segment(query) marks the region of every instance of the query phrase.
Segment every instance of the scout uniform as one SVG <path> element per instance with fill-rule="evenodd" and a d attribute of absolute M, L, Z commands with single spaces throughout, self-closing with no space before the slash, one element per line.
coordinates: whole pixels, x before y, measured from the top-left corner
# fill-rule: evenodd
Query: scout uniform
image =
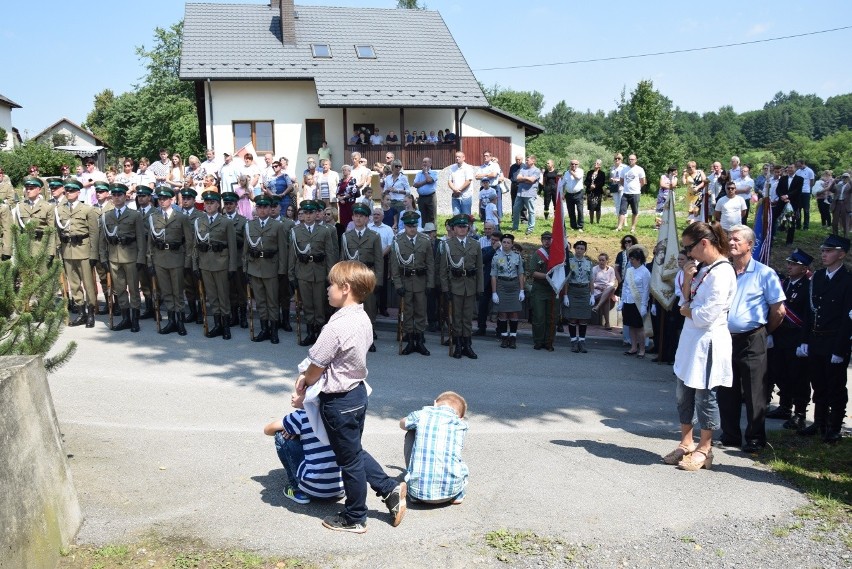
<path fill-rule="evenodd" d="M 181 336 L 186 335 L 183 310 L 184 304 L 184 269 L 187 264 L 191 264 L 191 249 L 193 241 L 192 228 L 187 217 L 170 207 L 166 210 L 156 207 L 147 218 L 148 240 L 148 267 L 153 267 L 156 274 L 159 293 L 168 315 L 168 323 L 160 328 L 159 334 L 168 334 L 176 331 Z M 175 197 L 172 189 L 163 187 L 158 192 L 158 197 Z"/>
<path fill-rule="evenodd" d="M 248 328 L 247 313 L 246 278 L 241 261 L 237 271 L 233 277 L 229 277 L 229 285 L 231 306 L 230 323 L 232 327 Z M 235 232 L 238 256 L 241 260 L 244 255 L 245 226 L 247 222 L 246 218 L 237 212 L 236 205 L 240 197 L 234 192 L 223 192 L 221 196 L 225 210 L 221 214 L 232 222 Z M 234 204 L 233 212 L 228 213 L 229 204 Z"/>
<path fill-rule="evenodd" d="M 303 223 L 292 228 L 290 232 L 289 263 L 288 270 L 289 280 L 297 286 L 302 303 L 308 334 L 300 345 L 307 346 L 315 342 L 325 321 L 326 283 L 328 274 L 337 261 L 334 231 L 314 223 L 310 226 Z M 304 200 L 300 205 L 305 212 L 322 211 L 323 203 L 312 200 Z"/>
<path fill-rule="evenodd" d="M 117 298 L 122 315 L 122 320 L 112 328 L 116 331 L 129 329 L 133 332 L 139 332 L 140 297 L 138 287 L 138 268 L 145 269 L 146 252 L 145 233 L 139 213 L 124 205 L 120 209 L 114 208 L 101 216 L 101 222 L 99 240 L 99 254 L 101 262 L 107 266 L 112 279 L 113 291 Z M 111 195 L 126 194 L 128 190 L 127 185 L 115 183 L 110 188 Z"/>
<path fill-rule="evenodd" d="M 390 258 L 390 270 L 394 288 L 399 296 L 403 297 L 403 334 L 407 343 L 401 354 L 406 355 L 416 351 L 424 355 L 431 355 L 424 343 L 424 334 L 427 324 L 427 290 L 435 287 L 435 260 L 430 239 L 424 235 L 416 232 L 411 235 L 406 231 L 396 236 L 391 247 Z M 420 218 L 418 212 L 408 211 L 403 214 L 402 220 L 406 228 L 416 228 Z"/>
<path fill-rule="evenodd" d="M 286 236 L 283 225 L 278 221 L 268 216 L 264 219 L 257 217 L 247 223 L 244 230 L 245 246 L 243 264 L 251 282 L 253 297 L 256 303 L 262 331 L 252 339 L 256 342 L 268 340 L 273 344 L 278 344 L 279 290 L 279 275 L 287 275 L 287 258 Z M 272 200 L 260 194 L 255 200 L 256 208 L 269 208 Z"/>
<path fill-rule="evenodd" d="M 455 348 L 452 357 L 459 359 L 463 354 L 472 359 L 479 357 L 472 351 L 472 321 L 475 310 L 477 296 L 483 292 L 484 286 L 482 251 L 478 241 L 469 235 L 462 238 L 448 236 L 440 262 L 440 279 L 442 291 L 452 305 Z M 451 219 L 451 227 L 468 227 L 472 220 L 465 214 L 458 214 Z"/>
<path fill-rule="evenodd" d="M 549 252 L 547 248 L 541 247 L 528 259 L 529 271 L 528 279 L 532 284 L 530 295 L 530 301 L 534 349 L 539 350 L 543 348 L 549 351 L 553 351 L 553 341 L 555 333 L 554 303 L 555 295 L 552 287 L 544 277 L 533 277 L 534 273 L 546 274 L 548 270 Z M 542 240 L 552 237 L 550 232 L 543 232 Z"/>
<path fill-rule="evenodd" d="M 32 223 L 34 231 L 30 254 L 34 256 L 38 254 L 42 246 L 46 244 L 46 250 L 48 257 L 48 264 L 51 264 L 56 252 L 55 232 L 46 230 L 53 227 L 55 223 L 53 215 L 53 205 L 49 204 L 41 195 L 37 195 L 35 199 L 31 200 L 26 196 L 28 189 L 43 187 L 43 182 L 38 178 L 26 178 L 24 182 L 25 190 L 25 198 L 12 209 L 12 223 L 17 225 L 22 231 L 28 223 Z"/>
<path fill-rule="evenodd" d="M 230 325 L 230 304 L 229 281 L 230 273 L 236 273 L 240 261 L 236 245 L 236 235 L 232 221 L 217 212 L 211 216 L 206 213 L 198 215 L 193 224 L 195 241 L 192 262 L 194 275 L 203 279 L 205 298 L 201 302 L 209 301 L 214 319 L 214 327 L 205 335 L 209 338 L 220 336 L 226 340 L 231 340 Z M 202 196 L 203 201 L 219 203 L 220 199 L 219 193 L 214 191 L 205 191 Z"/>
<path fill-rule="evenodd" d="M 139 271 L 139 287 L 145 299 L 144 306 L 144 310 L 140 315 L 140 319 L 149 319 L 154 317 L 154 311 L 152 285 L 151 275 L 146 271 Z M 152 213 L 156 208 L 151 205 L 149 200 L 149 204 L 144 207 L 140 206 L 136 209 L 142 217 L 142 223 L 146 233 L 146 243 L 149 229 L 149 219 Z M 153 192 L 150 187 L 143 185 L 138 185 L 136 191 L 137 198 L 144 196 L 151 196 Z"/>
<path fill-rule="evenodd" d="M 290 300 L 293 294 L 290 288 L 288 274 L 279 275 L 279 306 L 280 312 L 279 323 L 279 327 L 288 332 L 292 332 L 292 327 L 290 323 Z M 285 235 L 286 249 L 283 256 L 289 272 L 289 252 L 291 231 L 295 226 L 295 222 L 285 216 L 276 217 L 280 222 Z M 271 202 L 274 210 L 276 202 L 280 204 L 280 198 L 277 196 L 271 196 Z"/>
<path fill-rule="evenodd" d="M 366 223 L 362 230 L 353 229 L 344 233 L 341 237 L 341 244 L 340 248 L 341 260 L 353 260 L 362 262 L 375 273 L 377 282 L 382 282 L 383 276 L 383 260 L 381 239 L 378 233 L 366 228 Z M 377 309 L 375 294 L 370 294 L 363 300 L 364 308 L 375 328 Z M 371 213 L 370 208 L 363 204 L 356 204 L 353 208 L 353 215 L 362 215 L 369 219 Z M 375 344 L 370 346 L 370 351 L 375 351 Z"/>
<path fill-rule="evenodd" d="M 70 288 L 71 299 L 78 308 L 78 317 L 70 323 L 70 327 L 85 324 L 88 329 L 94 327 L 94 316 L 97 299 L 97 291 L 94 281 L 92 268 L 98 263 L 99 229 L 99 216 L 90 205 L 82 203 L 75 197 L 74 201 L 66 200 L 53 210 L 59 241 L 59 252 L 63 262 L 67 283 Z M 79 195 L 83 185 L 76 179 L 69 179 L 64 185 L 65 192 Z"/>
<path fill-rule="evenodd" d="M 814 424 L 797 432 L 804 435 L 823 434 L 823 441 L 833 443 L 839 441 L 848 401 L 847 383 L 847 369 L 850 359 L 850 337 L 852 325 L 849 315 L 852 310 L 852 275 L 842 263 L 829 278 L 826 268 L 819 269 L 811 280 L 809 291 L 809 308 L 803 343 L 813 391 L 814 413 Z M 820 249 L 843 250 L 847 255 L 850 247 L 849 239 L 835 235 L 828 235 Z"/>
<path fill-rule="evenodd" d="M 184 292 L 189 312 L 184 321 L 190 322 L 194 321 L 197 324 L 203 324 L 203 313 L 201 309 L 198 288 L 199 279 L 193 270 L 192 262 L 185 265 L 184 276 Z M 186 217 L 191 227 L 194 227 L 195 220 L 204 214 L 195 207 L 195 200 L 197 193 L 193 188 L 185 188 L 180 191 L 180 194 L 183 199 L 180 213 Z"/>

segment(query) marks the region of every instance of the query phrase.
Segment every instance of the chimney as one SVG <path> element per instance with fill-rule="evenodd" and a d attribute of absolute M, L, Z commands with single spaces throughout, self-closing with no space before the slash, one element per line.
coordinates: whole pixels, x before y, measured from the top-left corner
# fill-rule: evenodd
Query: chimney
<path fill-rule="evenodd" d="M 272 0 L 273 4 L 278 3 L 280 7 L 280 15 L 282 38 L 283 45 L 289 45 L 293 46 L 296 44 L 295 21 L 296 15 L 294 5 L 294 0 Z"/>

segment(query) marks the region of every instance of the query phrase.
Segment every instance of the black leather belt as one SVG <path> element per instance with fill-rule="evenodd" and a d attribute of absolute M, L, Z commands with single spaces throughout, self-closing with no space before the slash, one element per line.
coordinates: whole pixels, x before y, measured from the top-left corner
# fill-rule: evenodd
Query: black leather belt
<path fill-rule="evenodd" d="M 503 281 L 517 281 L 518 279 L 518 277 L 512 277 L 498 276 L 497 279 Z"/>
<path fill-rule="evenodd" d="M 277 255 L 277 251 L 273 250 L 269 251 L 251 249 L 248 253 L 250 257 L 257 259 L 258 258 L 272 258 Z"/>
<path fill-rule="evenodd" d="M 741 339 L 749 336 L 763 329 L 764 329 L 765 325 L 761 325 L 756 328 L 749 331 L 744 332 L 740 333 L 731 333 L 732 339 Z"/>
<path fill-rule="evenodd" d="M 107 240 L 110 244 L 115 245 L 121 245 L 123 246 L 132 244 L 136 241 L 136 237 L 108 237 Z"/>
<path fill-rule="evenodd" d="M 581 284 L 569 283 L 569 286 L 575 288 L 588 288 L 589 286 L 589 284 L 588 283 L 584 284 Z"/>
<path fill-rule="evenodd" d="M 426 268 L 412 269 L 403 268 L 403 276 L 409 277 L 412 276 L 424 276 L 428 273 Z"/>
<path fill-rule="evenodd" d="M 308 255 L 302 254 L 297 255 L 299 261 L 303 263 L 308 263 L 312 262 L 317 263 L 323 263 L 325 258 L 325 254 Z"/>
<path fill-rule="evenodd" d="M 457 277 L 471 277 L 476 276 L 477 273 L 476 269 L 451 269 L 452 276 Z"/>
<path fill-rule="evenodd" d="M 69 243 L 73 245 L 82 245 L 85 240 L 86 240 L 88 236 L 82 235 L 76 235 L 72 236 L 62 235 L 59 240 L 63 243 Z"/>

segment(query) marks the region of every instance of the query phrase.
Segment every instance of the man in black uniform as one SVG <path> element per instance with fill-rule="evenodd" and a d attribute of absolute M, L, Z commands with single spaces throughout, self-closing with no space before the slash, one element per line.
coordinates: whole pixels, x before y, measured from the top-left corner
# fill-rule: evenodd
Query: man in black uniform
<path fill-rule="evenodd" d="M 842 426 L 848 400 L 846 385 L 848 364 L 850 359 L 850 335 L 852 331 L 852 321 L 849 316 L 852 311 L 852 276 L 843 264 L 850 247 L 849 239 L 835 235 L 829 235 L 821 247 L 821 258 L 824 268 L 817 271 L 811 280 L 808 318 L 804 340 L 797 351 L 797 355 L 806 357 L 813 389 L 814 411 L 814 424 L 798 431 L 802 435 L 822 434 L 825 442 L 834 443 L 840 440 Z"/>
<path fill-rule="evenodd" d="M 805 416 L 810 397 L 810 385 L 806 367 L 802 359 L 795 356 L 796 349 L 802 342 L 805 315 L 808 309 L 809 279 L 809 267 L 814 259 L 805 252 L 796 248 L 787 259 L 787 277 L 783 279 L 782 284 L 786 298 L 784 302 L 786 311 L 784 320 L 771 336 L 772 347 L 768 350 L 768 386 L 767 393 L 771 395 L 773 382 L 779 386 L 780 406 L 766 414 L 766 419 L 785 419 L 784 428 L 796 430 L 805 428 Z M 792 414 L 795 404 L 795 415 Z"/>

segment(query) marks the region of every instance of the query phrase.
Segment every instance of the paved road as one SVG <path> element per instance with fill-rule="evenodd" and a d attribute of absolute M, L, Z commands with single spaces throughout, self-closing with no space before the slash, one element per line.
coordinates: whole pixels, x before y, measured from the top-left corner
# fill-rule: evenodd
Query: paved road
<path fill-rule="evenodd" d="M 85 515 L 80 543 L 128 542 L 147 532 L 200 538 L 212 546 L 232 546 L 353 566 L 385 565 L 375 559 L 395 559 L 398 566 L 461 565 L 485 554 L 484 533 L 501 528 L 528 530 L 577 542 L 622 542 L 650 537 L 662 531 L 680 533 L 699 523 L 756 522 L 785 514 L 805 502 L 802 495 L 740 453 L 719 451 L 712 472 L 686 473 L 660 463 L 660 456 L 673 448 L 677 429 L 671 368 L 624 356 L 617 341 L 592 341 L 589 354 L 572 354 L 565 346 L 552 353 L 533 351 L 527 337 L 516 350 L 501 350 L 495 341 L 475 340 L 479 361 L 448 359 L 434 337 L 427 338 L 433 356 L 396 356 L 389 329 L 380 330 L 379 352 L 370 356 L 370 380 L 373 390 L 363 444 L 391 474 L 401 473 L 403 436 L 397 418 L 432 401 L 441 390 L 453 389 L 465 395 L 470 405 L 470 432 L 465 453 L 472 474 L 467 499 L 461 507 L 411 508 L 402 526 L 392 529 L 382 502 L 370 495 L 368 531 L 363 537 L 327 531 L 320 526 L 320 518 L 337 510 L 335 504 L 296 505 L 282 497 L 283 473 L 270 439 L 262 434 L 263 424 L 287 412 L 295 366 L 305 353 L 287 333 L 279 346 L 251 344 L 238 328 L 233 341 L 202 339 L 200 326 L 189 325 L 189 336 L 157 337 L 152 321 L 144 321 L 142 333 L 110 332 L 100 323 L 93 329 L 66 329 L 59 343 L 74 336 L 81 346 L 71 362 L 50 378 L 54 401 Z M 695 514 L 696 504 L 704 510 L 701 519 Z"/>

